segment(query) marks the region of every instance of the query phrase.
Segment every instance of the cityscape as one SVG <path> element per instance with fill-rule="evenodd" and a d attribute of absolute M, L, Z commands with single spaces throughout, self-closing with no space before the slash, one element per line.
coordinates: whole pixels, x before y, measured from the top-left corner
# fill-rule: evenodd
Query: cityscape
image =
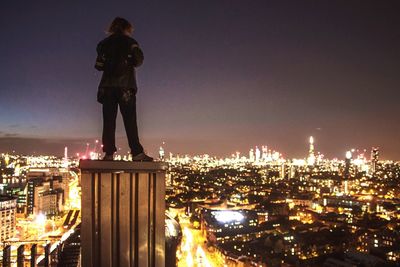
<path fill-rule="evenodd" d="M 265 145 L 257 146 L 244 153 L 237 152 L 225 158 L 203 155 L 193 156 L 176 154 L 165 150 L 164 143 L 159 150 L 158 161 L 168 163 L 168 169 L 165 177 L 166 191 L 166 215 L 165 219 L 166 247 L 166 266 L 192 267 L 230 266 L 400 266 L 400 162 L 380 159 L 383 152 L 377 146 L 368 150 L 350 149 L 336 158 L 328 159 L 318 150 L 318 141 L 309 136 L 308 143 L 304 141 L 304 157 L 296 159 L 284 158 L 281 153 Z M 81 174 L 78 160 L 87 159 L 96 160 L 100 157 L 97 140 L 93 149 L 88 148 L 84 153 L 69 156 L 67 147 L 63 157 L 49 156 L 30 156 L 7 152 L 1 152 L 0 212 L 1 266 L 80 266 L 81 188 Z M 128 155 L 118 155 L 120 161 L 130 160 Z"/>
<path fill-rule="evenodd" d="M 197 1 L 101 1 L 3 1 L 0 6 L 3 40 L 0 44 L 0 214 L 0 267 L 400 267 L 400 74 L 400 0 L 326 1 L 205 0 Z"/>

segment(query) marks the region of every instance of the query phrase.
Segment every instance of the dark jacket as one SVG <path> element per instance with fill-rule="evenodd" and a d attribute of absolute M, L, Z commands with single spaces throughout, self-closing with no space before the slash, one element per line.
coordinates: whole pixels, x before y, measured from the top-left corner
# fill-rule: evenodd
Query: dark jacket
<path fill-rule="evenodd" d="M 141 65 L 144 59 L 142 50 L 140 49 L 136 40 L 128 36 L 120 34 L 113 34 L 100 42 L 97 46 L 97 57 L 95 67 L 98 71 L 103 71 L 102 79 L 99 85 L 99 93 L 101 88 L 114 87 L 133 89 L 136 93 L 137 87 L 135 73 L 135 68 Z"/>

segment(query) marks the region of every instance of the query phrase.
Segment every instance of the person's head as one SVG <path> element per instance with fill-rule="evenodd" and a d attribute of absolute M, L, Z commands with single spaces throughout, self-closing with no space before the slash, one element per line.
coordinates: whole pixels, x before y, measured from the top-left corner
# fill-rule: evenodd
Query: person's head
<path fill-rule="evenodd" d="M 119 34 L 132 35 L 134 29 L 130 22 L 125 19 L 120 17 L 116 17 L 112 22 L 108 28 L 107 31 L 108 34 Z"/>

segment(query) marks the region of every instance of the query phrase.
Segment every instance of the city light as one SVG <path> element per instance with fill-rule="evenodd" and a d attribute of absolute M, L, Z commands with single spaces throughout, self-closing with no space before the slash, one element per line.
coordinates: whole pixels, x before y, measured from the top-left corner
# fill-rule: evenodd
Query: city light
<path fill-rule="evenodd" d="M 46 216 L 44 214 L 40 213 L 36 216 L 36 218 L 35 223 L 39 226 L 43 226 L 43 228 L 46 221 Z"/>
<path fill-rule="evenodd" d="M 291 159 L 265 145 L 251 147 L 248 154 L 237 152 L 225 158 L 202 155 L 191 156 L 167 154 L 163 148 L 159 154 L 169 165 L 166 180 L 167 189 L 166 196 L 168 211 L 176 220 L 165 219 L 166 238 L 174 237 L 181 242 L 175 253 L 178 267 L 227 266 L 249 262 L 255 266 L 264 266 L 260 259 L 275 256 L 268 253 L 269 247 L 259 251 L 257 247 L 273 244 L 280 249 L 284 256 L 283 261 L 290 261 L 289 255 L 300 261 L 324 259 L 336 251 L 353 249 L 361 253 L 367 253 L 372 248 L 392 249 L 396 235 L 398 215 L 397 208 L 400 192 L 397 186 L 400 181 L 400 162 L 381 160 L 379 148 L 373 148 L 370 159 L 364 149 L 350 149 L 341 157 L 330 159 L 322 156 L 315 138 L 310 138 L 310 142 L 304 145 L 304 157 Z M 65 148 L 63 157 L 3 154 L 0 158 L 3 170 L 0 191 L 14 196 L 11 205 L 9 200 L 0 201 L 0 209 L 7 211 L 0 214 L 12 214 L 14 220 L 9 220 L 10 225 L 0 227 L 7 239 L 3 241 L 13 244 L 11 253 L 16 254 L 17 244 L 26 240 L 35 240 L 41 248 L 49 242 L 54 250 L 62 243 L 67 242 L 75 233 L 80 220 L 81 197 L 80 174 L 77 170 L 78 160 L 83 154 L 79 153 L 73 158 L 69 157 Z M 324 245 L 311 252 L 304 248 L 303 239 L 312 244 L 319 234 L 323 239 Z M 373 234 L 363 234 L 370 223 L 366 218 L 383 227 Z M 385 259 L 392 261 L 400 260 L 400 256 L 394 251 L 389 251 Z M 87 156 L 96 157 L 96 148 L 87 150 Z M 334 238 L 340 238 L 340 246 L 333 242 Z M 127 156 L 119 155 L 120 160 L 130 160 Z M 356 240 L 354 244 L 349 242 L 350 238 Z M 25 254 L 30 253 L 28 245 Z M 42 254 L 38 260 L 44 259 Z"/>
<path fill-rule="evenodd" d="M 243 220 L 244 218 L 244 217 L 240 212 L 234 211 L 215 211 L 211 213 L 215 216 L 216 220 L 221 221 L 219 222 L 225 223 L 235 221 L 239 222 Z"/>

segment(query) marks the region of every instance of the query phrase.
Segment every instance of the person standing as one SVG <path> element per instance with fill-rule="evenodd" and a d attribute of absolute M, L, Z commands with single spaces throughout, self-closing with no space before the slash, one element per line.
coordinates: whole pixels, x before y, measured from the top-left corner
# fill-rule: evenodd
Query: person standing
<path fill-rule="evenodd" d="M 117 151 L 115 143 L 116 119 L 119 105 L 122 116 L 132 156 L 132 161 L 151 161 L 154 159 L 144 153 L 144 150 L 139 140 L 137 123 L 136 106 L 136 99 L 137 87 L 135 69 L 143 63 L 144 57 L 137 41 L 131 37 L 133 33 L 133 27 L 125 18 L 116 17 L 112 22 L 107 31 L 108 37 L 98 43 L 97 48 L 97 56 L 95 66 L 96 69 L 103 72 L 101 80 L 98 88 L 97 101 L 102 104 L 103 122 L 103 130 L 102 137 L 104 157 L 103 160 L 113 160 L 113 154 Z"/>

